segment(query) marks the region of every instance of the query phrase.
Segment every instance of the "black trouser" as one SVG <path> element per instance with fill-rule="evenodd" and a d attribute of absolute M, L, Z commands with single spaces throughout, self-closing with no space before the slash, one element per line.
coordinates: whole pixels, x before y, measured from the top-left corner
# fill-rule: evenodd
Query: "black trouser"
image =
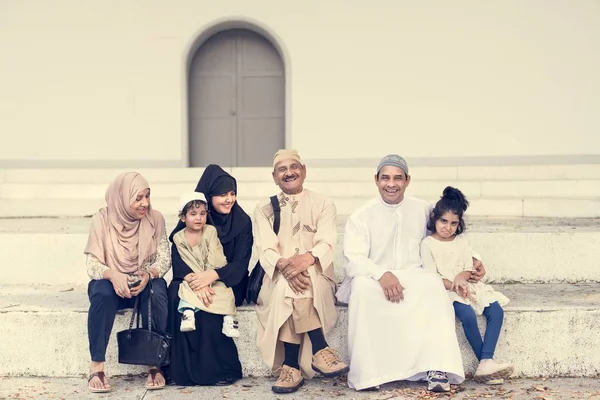
<path fill-rule="evenodd" d="M 97 362 L 104 362 L 106 350 L 117 311 L 123 309 L 134 307 L 135 297 L 129 299 L 120 297 L 116 294 L 110 281 L 106 280 L 91 280 L 88 286 L 88 294 L 90 302 L 88 317 L 88 335 L 91 360 Z M 167 323 L 167 286 L 163 278 L 152 280 L 153 289 L 152 300 L 152 329 L 165 332 Z M 140 294 L 139 293 L 143 327 L 147 327 L 149 284 Z"/>

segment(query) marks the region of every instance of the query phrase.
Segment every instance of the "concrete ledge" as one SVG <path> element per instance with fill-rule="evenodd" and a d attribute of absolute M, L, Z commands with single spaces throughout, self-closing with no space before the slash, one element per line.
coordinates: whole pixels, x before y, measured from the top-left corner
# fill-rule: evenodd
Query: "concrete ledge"
<path fill-rule="evenodd" d="M 600 197 L 600 179 L 582 180 L 556 180 L 492 181 L 444 179 L 445 180 L 428 180 L 416 181 L 406 189 L 407 195 L 428 199 L 437 199 L 448 185 L 458 187 L 469 199 L 490 198 L 587 198 Z M 104 200 L 107 183 L 88 184 L 90 183 L 55 183 L 45 184 L 37 183 L 0 183 L 0 198 L 17 200 L 22 199 L 75 199 Z M 307 188 L 327 195 L 335 199 L 352 198 L 368 199 L 378 194 L 372 178 L 368 181 L 307 181 Z M 183 182 L 151 183 L 152 199 L 161 199 L 178 200 L 180 193 L 193 189 L 197 183 L 193 180 Z M 262 179 L 255 182 L 239 182 L 240 198 L 257 199 L 266 198 L 277 191 L 271 179 Z"/>
<path fill-rule="evenodd" d="M 470 217 L 467 234 L 474 249 L 481 254 L 488 271 L 487 281 L 500 283 L 523 282 L 600 282 L 600 219 L 499 219 Z M 87 242 L 90 218 L 62 218 L 58 219 L 5 219 L 0 223 L 0 265 L 12 266 L 3 273 L 3 284 L 84 284 L 88 281 L 83 250 Z M 343 231 L 346 217 L 342 216 L 338 219 L 338 241 L 335 262 L 338 279 L 343 280 L 342 257 Z M 168 230 L 175 226 L 176 217 L 167 216 Z M 254 258 L 249 265 L 256 265 Z"/>
<path fill-rule="evenodd" d="M 477 162 L 428 163 L 424 162 L 411 163 L 410 173 L 416 180 L 496 180 L 500 181 L 525 180 L 597 179 L 600 174 L 600 155 L 593 156 L 574 156 L 569 160 L 565 159 L 559 162 L 557 156 L 548 157 L 545 161 L 539 157 L 527 156 L 508 163 L 493 162 L 493 158 L 488 157 L 482 158 Z M 64 168 L 47 165 L 40 167 L 32 167 L 36 163 L 29 163 L 27 167 L 0 167 L 0 177 L 5 176 L 5 182 L 20 183 L 102 183 L 106 185 L 121 172 L 135 170 L 143 174 L 151 183 L 170 182 L 197 182 L 205 168 L 179 167 L 173 164 L 166 166 L 149 166 L 143 162 L 136 166 L 122 166 L 115 163 L 110 167 L 98 164 L 101 167 L 86 167 Z M 365 162 L 344 160 L 305 160 L 310 172 L 310 180 L 353 181 L 366 181 L 371 182 L 378 159 Z M 239 182 L 248 181 L 269 181 L 272 167 L 223 167 L 226 171 L 232 174 Z"/>
<path fill-rule="evenodd" d="M 578 198 L 497 197 L 469 198 L 470 204 L 468 214 L 472 216 L 483 216 L 513 218 L 518 217 L 584 218 L 595 218 L 600 216 L 600 197 Z M 80 217 L 89 216 L 105 205 L 103 198 L 97 197 L 92 199 L 55 198 L 37 199 L 12 199 L 0 198 L 0 218 L 67 217 Z M 333 197 L 339 215 L 349 215 L 373 197 L 373 193 L 369 191 L 369 195 L 361 197 Z M 174 198 L 153 198 L 152 203 L 155 208 L 167 214 L 174 213 L 178 208 L 178 200 Z M 262 202 L 267 196 L 255 197 L 239 196 L 239 202 L 243 209 L 252 216 L 258 201 Z M 439 195 L 421 198 L 432 203 L 439 199 Z"/>
<path fill-rule="evenodd" d="M 577 376 L 596 376 L 600 371 L 600 352 L 592 350 L 600 347 L 600 336 L 596 333 L 600 322 L 600 284 L 532 284 L 527 285 L 500 285 L 495 288 L 511 298 L 511 303 L 506 307 L 505 322 L 496 355 L 499 360 L 508 360 L 515 364 L 516 376 L 526 377 Z M 87 338 L 87 296 L 83 287 L 52 287 L 0 286 L 0 334 L 3 339 L 0 343 L 0 376 L 78 376 L 87 372 L 89 358 Z M 236 339 L 245 375 L 266 376 L 269 372 L 261 359 L 255 344 L 257 320 L 252 307 L 244 306 L 238 311 L 242 338 Z M 117 317 L 107 356 L 107 372 L 112 375 L 142 372 L 141 368 L 117 364 L 115 333 L 126 328 L 130 313 Z M 337 325 L 328 336 L 329 345 L 338 349 L 342 358 L 347 359 L 347 309 L 340 305 Z M 473 373 L 475 361 L 461 328 L 457 326 L 466 372 Z"/>
<path fill-rule="evenodd" d="M 600 164 L 553 165 L 455 166 L 450 167 L 428 166 L 411 168 L 412 182 L 406 193 L 433 202 L 437 200 L 445 186 L 454 185 L 460 188 L 471 201 L 470 215 L 516 217 L 596 217 L 600 215 Z M 109 182 L 124 169 L 120 168 L 99 169 L 0 169 L 0 217 L 67 216 L 85 216 L 93 213 L 104 204 L 104 193 Z M 311 168 L 307 188 L 330 195 L 335 201 L 340 214 L 349 214 L 377 193 L 373 181 L 373 168 L 333 166 Z M 170 214 L 177 209 L 178 193 L 194 188 L 203 168 L 143 168 L 138 170 L 145 175 L 151 184 L 153 201 L 156 208 Z M 276 192 L 269 167 L 251 168 L 225 168 L 238 178 L 240 204 L 251 214 L 257 202 Z"/>

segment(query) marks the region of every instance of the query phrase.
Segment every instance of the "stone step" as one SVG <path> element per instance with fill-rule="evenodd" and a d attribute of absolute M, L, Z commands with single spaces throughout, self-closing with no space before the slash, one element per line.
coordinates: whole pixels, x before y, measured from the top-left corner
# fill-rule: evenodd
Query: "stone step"
<path fill-rule="evenodd" d="M 558 164 L 552 165 L 440 166 L 418 166 L 410 169 L 410 174 L 414 180 L 482 180 L 487 181 L 560 180 L 597 180 L 600 175 L 600 164 Z M 98 183 L 107 184 L 121 172 L 135 170 L 143 174 L 151 184 L 175 182 L 191 182 L 196 183 L 204 170 L 203 168 L 80 168 L 68 169 L 46 168 L 0 168 L 0 183 L 38 183 L 42 184 L 57 183 Z M 314 167 L 307 163 L 309 181 L 341 181 L 348 182 L 361 181 L 372 182 L 375 171 L 375 164 L 372 168 L 358 167 Z M 267 182 L 271 180 L 272 167 L 234 167 L 224 169 L 235 177 L 240 182 Z"/>
<path fill-rule="evenodd" d="M 515 218 L 511 219 L 470 217 L 467 222 L 467 234 L 473 248 L 481 254 L 488 271 L 487 279 L 491 282 L 600 282 L 600 218 L 584 219 Z M 0 265 L 4 265 L 3 284 L 83 284 L 88 281 L 83 250 L 87 241 L 90 218 L 24 218 L 0 220 Z M 338 241 L 335 262 L 337 276 L 340 282 L 344 275 L 342 264 L 342 246 L 345 216 L 339 216 L 338 221 Z M 173 216 L 166 216 L 168 231 L 174 227 L 177 219 Z M 255 265 L 255 257 L 249 265 Z"/>
<path fill-rule="evenodd" d="M 469 215 L 476 216 L 507 217 L 591 218 L 600 216 L 600 198 L 542 198 L 534 197 L 528 198 L 490 197 L 488 198 L 470 198 Z M 105 206 L 104 198 L 82 199 L 0 199 L 0 218 L 47 217 L 75 217 L 90 216 L 100 208 Z M 338 213 L 342 215 L 349 215 L 373 197 L 373 193 L 360 197 L 333 197 Z M 152 203 L 154 208 L 166 214 L 174 214 L 179 207 L 178 200 L 174 198 L 153 198 Z M 257 203 L 265 201 L 268 196 L 254 197 L 238 196 L 239 203 L 246 212 L 252 215 Z M 423 199 L 432 203 L 438 200 L 439 196 L 423 197 Z"/>
<path fill-rule="evenodd" d="M 594 217 L 600 215 L 600 164 L 585 165 L 476 166 L 430 167 L 417 167 L 411 170 L 413 181 L 407 190 L 408 194 L 433 202 L 437 200 L 445 186 L 452 185 L 459 187 L 471 201 L 470 214 L 482 216 L 529 217 Z M 91 214 L 104 205 L 104 193 L 109 182 L 123 169 L 0 169 L 0 217 L 65 216 L 83 216 Z M 330 195 L 335 201 L 340 214 L 349 214 L 370 198 L 377 195 L 373 180 L 373 169 L 358 167 L 309 167 L 307 188 Z M 200 168 L 148 168 L 140 170 L 151 183 L 154 206 L 165 213 L 175 212 L 179 194 L 193 189 L 204 169 Z M 251 213 L 256 203 L 277 191 L 272 181 L 270 168 L 227 168 L 238 180 L 240 204 Z"/>
<path fill-rule="evenodd" d="M 600 371 L 600 352 L 590 350 L 600 348 L 600 336 L 595 332 L 600 323 L 600 284 L 515 284 L 511 285 L 498 285 L 494 286 L 512 300 L 505 308 L 505 321 L 496 354 L 497 359 L 514 363 L 516 377 L 551 377 L 596 376 Z M 87 318 L 88 300 L 83 286 L 4 286 L 0 287 L 0 334 L 3 339 L 0 343 L 0 376 L 79 376 L 87 372 L 89 360 L 87 336 Z M 263 363 L 255 344 L 257 320 L 252 306 L 242 306 L 238 312 L 242 337 L 236 340 L 245 375 L 266 376 L 270 372 Z M 107 355 L 107 373 L 114 375 L 143 372 L 141 367 L 121 365 L 117 363 L 115 333 L 127 327 L 130 313 L 117 316 Z M 346 307 L 340 306 L 338 322 L 328 337 L 329 344 L 338 350 L 342 359 L 347 360 L 347 332 L 348 316 Z M 456 324 L 466 373 L 472 373 L 475 368 L 475 360 L 463 334 L 461 326 Z M 482 317 L 480 329 L 485 324 Z"/>
<path fill-rule="evenodd" d="M 523 181 L 430 180 L 432 181 L 416 181 L 407 188 L 407 195 L 432 199 L 440 196 L 446 186 L 458 187 L 470 199 L 501 197 L 510 198 L 587 198 L 600 197 L 600 180 L 564 180 L 542 181 L 531 180 Z M 107 183 L 90 184 L 86 183 L 5 183 L 0 185 L 0 198 L 17 200 L 28 199 L 72 199 L 91 200 L 104 199 Z M 334 198 L 354 197 L 366 198 L 377 195 L 376 187 L 373 181 L 338 181 L 334 182 L 320 181 L 307 182 L 307 188 Z M 196 186 L 194 181 L 183 182 L 151 183 L 152 199 L 178 199 L 181 193 L 192 190 Z M 258 198 L 267 197 L 277 190 L 271 179 L 258 182 L 242 182 L 238 184 L 239 195 L 248 198 Z"/>

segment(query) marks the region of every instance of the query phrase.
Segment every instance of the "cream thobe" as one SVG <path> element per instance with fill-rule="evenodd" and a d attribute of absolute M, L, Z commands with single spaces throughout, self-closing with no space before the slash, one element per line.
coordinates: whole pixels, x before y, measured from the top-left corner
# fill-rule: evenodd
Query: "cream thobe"
<path fill-rule="evenodd" d="M 254 215 L 254 234 L 260 262 L 265 271 L 265 277 L 258 299 L 256 309 L 259 322 L 257 340 L 257 344 L 265 362 L 274 371 L 281 366 L 284 358 L 283 343 L 278 340 L 280 329 L 292 314 L 294 298 L 312 298 L 323 330 L 326 334 L 335 325 L 337 314 L 335 307 L 335 275 L 333 265 L 335 246 L 337 238 L 335 205 L 331 199 L 323 195 L 305 189 L 299 195 L 278 194 L 281 211 L 280 229 L 277 236 L 273 231 L 274 214 L 269 199 L 257 205 Z M 279 259 L 303 254 L 310 251 L 320 262 L 308 268 L 312 288 L 303 295 L 296 295 L 290 288 L 287 281 L 274 266 Z M 303 375 L 311 377 L 315 374 L 311 367 L 312 357 L 312 347 L 308 335 L 303 333 L 301 341 L 300 358 L 299 362 Z"/>
<path fill-rule="evenodd" d="M 195 246 L 190 246 L 185 236 L 185 229 L 178 232 L 173 236 L 173 241 L 184 263 L 195 273 L 203 272 L 209 269 L 217 269 L 226 265 L 227 261 L 215 227 L 211 225 L 204 225 L 203 230 L 202 239 L 200 244 Z M 189 304 L 203 311 L 215 314 L 226 315 L 234 315 L 236 312 L 235 299 L 233 290 L 225 285 L 222 281 L 217 280 L 211 286 L 215 294 L 213 301 L 208 308 L 205 304 L 191 288 L 188 282 L 183 281 L 179 287 L 178 294 L 180 298 Z"/>
<path fill-rule="evenodd" d="M 420 242 L 427 235 L 426 227 L 432 206 L 418 199 L 406 197 L 399 205 L 390 205 L 377 198 L 367 203 L 352 214 L 346 224 L 344 240 L 344 265 L 347 275 L 337 294 L 338 300 L 349 304 L 348 342 L 350 359 L 349 386 L 358 390 L 397 380 L 421 380 L 426 378 L 428 370 L 437 370 L 446 372 L 451 383 L 461 383 L 464 379 L 463 365 L 455 330 L 454 313 L 439 275 L 423 268 L 419 251 Z M 392 272 L 404 288 L 404 300 L 399 303 L 387 301 L 378 280 L 387 271 Z"/>
<path fill-rule="evenodd" d="M 453 241 L 440 241 L 430 236 L 426 237 L 421 243 L 420 248 L 424 268 L 431 270 L 437 273 L 447 280 L 454 281 L 456 275 L 464 271 L 472 269 L 472 251 L 464 234 L 456 235 Z M 455 301 L 472 306 L 477 315 L 481 315 L 486 307 L 495 302 L 502 306 L 509 304 L 509 299 L 501 293 L 496 291 L 491 286 L 481 282 L 467 284 L 474 299 L 465 299 L 460 296 L 454 291 L 447 291 L 451 304 Z"/>

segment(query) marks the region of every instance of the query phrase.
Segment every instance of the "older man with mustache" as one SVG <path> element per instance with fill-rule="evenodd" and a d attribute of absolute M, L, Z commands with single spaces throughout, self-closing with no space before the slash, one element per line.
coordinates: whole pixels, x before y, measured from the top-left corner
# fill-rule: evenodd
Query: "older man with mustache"
<path fill-rule="evenodd" d="M 280 210 L 280 228 L 278 234 L 273 231 L 274 211 L 270 199 L 258 204 L 254 214 L 255 222 L 255 242 L 258 248 L 261 265 L 265 270 L 263 285 L 258 298 L 256 310 L 259 321 L 257 343 L 264 360 L 275 372 L 279 372 L 279 378 L 272 388 L 275 393 L 294 393 L 304 382 L 303 375 L 310 378 L 318 371 L 327 377 L 339 376 L 348 372 L 349 368 L 328 345 L 324 336 L 335 324 L 337 317 L 335 306 L 335 293 L 336 287 L 333 263 L 337 235 L 336 226 L 336 210 L 333 201 L 325 196 L 303 188 L 306 170 L 296 150 L 281 150 L 276 153 L 273 164 L 273 179 L 282 191 L 278 195 Z"/>

